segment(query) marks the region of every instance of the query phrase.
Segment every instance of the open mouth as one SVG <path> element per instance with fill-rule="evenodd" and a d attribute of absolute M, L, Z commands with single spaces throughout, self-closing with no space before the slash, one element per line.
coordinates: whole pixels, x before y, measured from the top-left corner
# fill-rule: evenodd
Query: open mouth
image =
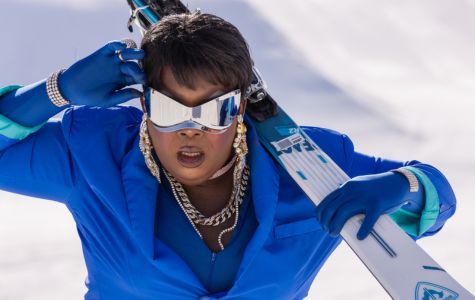
<path fill-rule="evenodd" d="M 199 149 L 195 147 L 182 147 L 177 153 L 177 159 L 180 164 L 185 167 L 190 168 L 195 168 L 202 164 L 204 160 L 205 157 L 204 152 Z"/>

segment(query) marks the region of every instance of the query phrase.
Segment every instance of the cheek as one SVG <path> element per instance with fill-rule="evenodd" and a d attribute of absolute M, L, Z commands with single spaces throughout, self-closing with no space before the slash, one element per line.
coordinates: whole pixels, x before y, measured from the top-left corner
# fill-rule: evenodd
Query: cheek
<path fill-rule="evenodd" d="M 219 157 L 221 159 L 217 159 L 217 163 L 222 163 L 221 160 L 226 160 L 228 157 L 232 149 L 232 145 L 234 140 L 235 134 L 235 129 L 234 125 L 228 130 L 221 134 L 217 134 L 215 135 L 209 134 L 207 139 L 210 145 L 210 149 L 217 158 Z"/>
<path fill-rule="evenodd" d="M 169 133 L 159 132 L 154 129 L 150 130 L 149 126 L 149 133 L 156 153 L 159 159 L 162 163 L 171 159 L 172 154 L 177 152 L 173 150 L 176 148 L 176 137 L 173 133 Z"/>
<path fill-rule="evenodd" d="M 170 156 L 170 155 L 175 153 L 175 149 L 174 144 L 176 142 L 176 138 L 173 134 L 169 133 L 157 133 L 155 136 L 154 140 L 154 144 L 156 144 L 155 150 L 156 148 L 157 150 L 157 155 L 159 155 L 159 158 L 166 157 Z"/>

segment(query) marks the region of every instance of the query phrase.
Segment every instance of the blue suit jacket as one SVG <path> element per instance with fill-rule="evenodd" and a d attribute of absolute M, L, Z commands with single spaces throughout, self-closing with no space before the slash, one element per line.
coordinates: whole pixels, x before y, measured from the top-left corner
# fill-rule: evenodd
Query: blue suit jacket
<path fill-rule="evenodd" d="M 39 131 L 16 143 L 6 142 L 4 149 L 0 151 L 0 189 L 61 202 L 66 205 L 76 222 L 88 271 L 86 299 L 194 299 L 212 297 L 182 260 L 162 242 L 154 243 L 154 224 L 156 200 L 161 187 L 147 168 L 139 148 L 139 128 L 142 112 L 132 107 L 95 108 L 91 107 L 75 107 L 67 110 L 61 122 L 48 122 Z M 252 127 L 248 124 L 249 159 L 251 172 L 252 199 L 259 224 L 246 249 L 233 287 L 224 295 L 222 299 L 300 299 L 305 297 L 315 276 L 327 258 L 340 242 L 341 238 L 331 238 L 324 232 L 315 217 L 314 205 L 278 164 L 262 148 Z M 382 172 L 405 165 L 411 165 L 423 171 L 436 187 L 440 203 L 439 217 L 435 223 L 424 235 L 429 235 L 438 231 L 455 210 L 455 197 L 449 184 L 443 175 L 433 167 L 416 161 L 400 162 L 382 159 L 355 152 L 351 140 L 346 136 L 332 130 L 320 128 L 304 128 L 310 137 L 351 177 Z"/>

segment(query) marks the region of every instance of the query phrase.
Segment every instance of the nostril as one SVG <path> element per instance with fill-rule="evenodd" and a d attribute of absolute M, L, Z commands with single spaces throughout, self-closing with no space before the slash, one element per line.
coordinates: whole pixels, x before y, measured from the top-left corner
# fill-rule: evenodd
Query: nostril
<path fill-rule="evenodd" d="M 183 129 L 178 132 L 180 136 L 186 136 L 191 137 L 196 136 L 200 136 L 204 133 L 200 130 L 192 129 Z"/>

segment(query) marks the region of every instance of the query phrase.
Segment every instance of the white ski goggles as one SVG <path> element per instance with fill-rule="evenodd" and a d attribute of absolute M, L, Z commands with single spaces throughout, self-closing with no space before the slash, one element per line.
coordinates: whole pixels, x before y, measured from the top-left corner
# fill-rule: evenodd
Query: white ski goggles
<path fill-rule="evenodd" d="M 145 90 L 145 101 L 150 120 L 160 132 L 172 132 L 188 128 L 200 130 L 211 133 L 221 133 L 231 126 L 238 113 L 241 100 L 241 91 L 237 89 L 215 98 L 211 99 L 200 105 L 192 107 L 185 106 L 174 99 L 148 86 Z"/>

